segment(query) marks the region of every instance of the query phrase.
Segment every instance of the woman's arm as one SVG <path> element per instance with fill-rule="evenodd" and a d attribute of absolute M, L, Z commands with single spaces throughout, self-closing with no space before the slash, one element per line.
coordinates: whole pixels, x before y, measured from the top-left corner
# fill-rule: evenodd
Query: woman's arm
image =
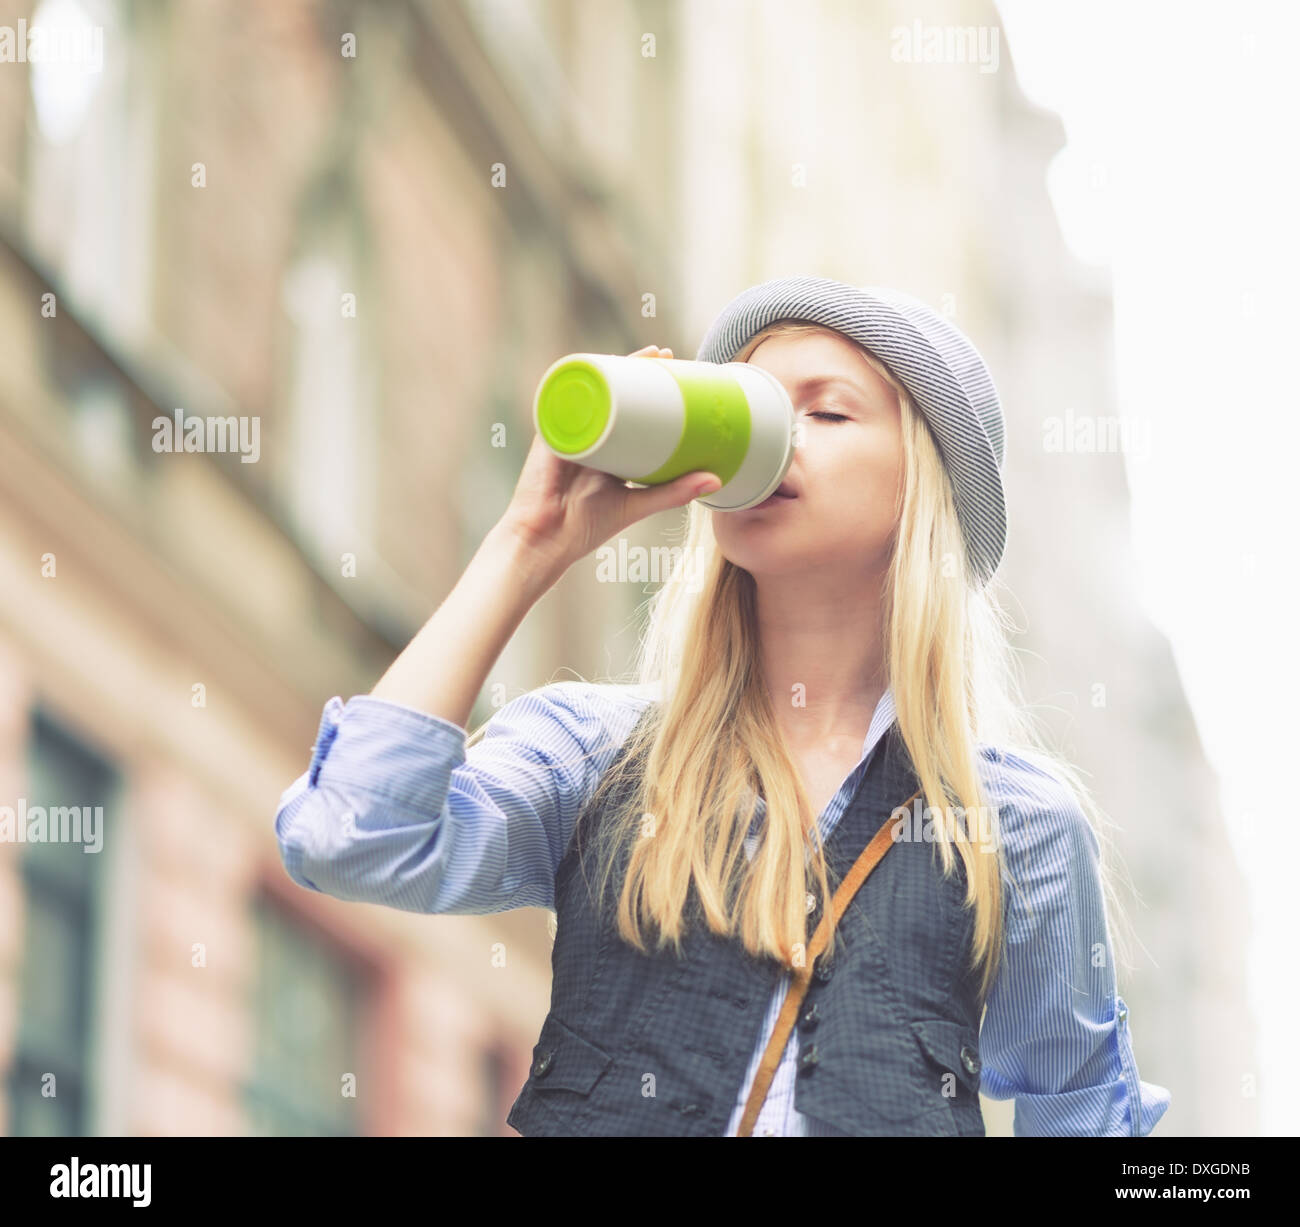
<path fill-rule="evenodd" d="M 490 530 L 451 592 L 373 688 L 370 695 L 422 711 L 464 728 L 491 668 L 533 605 L 561 576 L 569 563 L 559 546 L 531 542 L 504 518 Z"/>
<path fill-rule="evenodd" d="M 1007 864 L 1020 889 L 1003 880 L 1007 938 L 1003 965 L 991 989 L 981 1033 L 982 1094 L 994 1099 L 1015 1098 L 1014 1131 L 1017 1136 L 1141 1136 L 1149 1134 L 1171 1103 L 1168 1089 L 1140 1081 L 1132 1046 L 1130 1012 L 1117 992 L 1113 954 L 1105 917 L 1097 838 L 1074 794 L 1063 782 L 1018 755 L 1006 753 L 986 764 Z"/>
<path fill-rule="evenodd" d="M 463 727 L 492 666 L 530 608 L 576 560 L 583 558 L 619 531 L 652 514 L 680 506 L 721 486 L 717 476 L 697 470 L 662 485 L 633 490 L 617 477 L 559 458 L 536 434 L 505 515 L 490 532 L 450 595 L 371 691 L 372 695 L 425 711 Z M 629 356 L 671 356 L 671 350 L 648 346 Z"/>
<path fill-rule="evenodd" d="M 603 715 L 574 700 L 573 684 L 559 684 L 515 700 L 492 719 L 481 742 L 467 751 L 465 725 L 487 674 L 531 607 L 571 564 L 640 518 L 687 503 L 721 484 L 713 474 L 693 472 L 664 485 L 634 490 L 613 476 L 563 460 L 535 437 L 507 511 L 488 534 L 451 592 L 367 696 L 326 704 L 309 770 L 282 795 L 275 826 L 285 868 L 298 884 L 348 900 L 365 900 L 411 911 L 480 913 L 551 904 L 554 873 L 578 809 L 592 783 L 593 744 L 604 739 Z M 636 354 L 672 356 L 650 345 Z"/>
<path fill-rule="evenodd" d="M 466 751 L 466 730 L 442 719 L 369 696 L 354 697 L 346 706 L 336 697 L 327 704 L 309 770 L 282 795 L 275 826 L 283 864 L 295 883 L 344 900 L 368 902 L 421 913 L 487 914 L 525 906 L 553 907 L 553 880 L 577 816 L 636 717 L 636 709 L 610 689 L 563 681 L 523 695 L 506 704 L 487 724 L 483 739 Z"/>

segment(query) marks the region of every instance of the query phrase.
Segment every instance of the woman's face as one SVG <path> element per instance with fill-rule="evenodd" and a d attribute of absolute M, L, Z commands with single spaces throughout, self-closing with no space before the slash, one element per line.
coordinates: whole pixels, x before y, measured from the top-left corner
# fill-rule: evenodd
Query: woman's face
<path fill-rule="evenodd" d="M 794 490 L 794 498 L 775 498 L 745 511 L 712 513 L 713 533 L 723 556 L 756 577 L 830 568 L 852 568 L 860 574 L 884 573 L 897 524 L 896 507 L 903 477 L 903 451 L 900 410 L 896 393 L 867 362 L 853 343 L 831 330 L 763 339 L 747 361 L 771 373 L 784 385 L 795 409 L 798 445 L 782 486 Z"/>

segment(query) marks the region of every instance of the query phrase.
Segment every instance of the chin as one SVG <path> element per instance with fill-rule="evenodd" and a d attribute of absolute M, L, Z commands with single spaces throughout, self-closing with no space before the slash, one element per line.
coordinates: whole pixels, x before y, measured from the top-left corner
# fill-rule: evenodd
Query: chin
<path fill-rule="evenodd" d="M 739 549 L 733 550 L 719 549 L 726 561 L 758 578 L 762 576 L 774 576 L 808 570 L 809 553 L 787 549 Z"/>
<path fill-rule="evenodd" d="M 829 542 L 824 538 L 807 540 L 801 533 L 804 543 L 791 539 L 718 543 L 719 551 L 727 561 L 757 578 L 826 572 L 844 575 L 864 568 L 864 563 L 871 571 L 870 560 L 875 560 L 879 567 L 888 567 L 888 551 L 877 544 L 850 542 Z"/>

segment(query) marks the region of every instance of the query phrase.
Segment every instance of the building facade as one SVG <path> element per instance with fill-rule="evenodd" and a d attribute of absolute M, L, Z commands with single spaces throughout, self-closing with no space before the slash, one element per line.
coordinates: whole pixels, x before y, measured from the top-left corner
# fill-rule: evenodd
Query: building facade
<path fill-rule="evenodd" d="M 711 317 L 739 288 L 774 275 L 805 272 L 906 289 L 948 311 L 985 351 L 1007 405 L 1011 538 L 1004 573 L 1023 608 L 1029 685 L 1123 827 L 1122 849 L 1147 908 L 1133 917 L 1147 953 L 1124 978 L 1143 1076 L 1175 1092 L 1160 1133 L 1252 1132 L 1237 1076 L 1251 1066 L 1239 951 L 1240 879 L 1222 868 L 1223 832 L 1208 771 L 1164 640 L 1138 615 L 1128 579 L 1123 456 L 1054 456 L 1041 442 L 1053 414 L 1113 412 L 1107 287 L 1065 253 L 1042 183 L 1064 131 L 1019 95 L 991 6 L 952 0 L 925 17 L 943 29 L 976 30 L 975 59 L 926 61 L 911 6 L 611 3 L 286 3 L 241 7 L 79 0 L 102 37 L 102 68 L 89 73 L 30 63 L 0 63 L 0 453 L 0 807 L 81 815 L 102 846 L 0 842 L 0 1130 L 16 1134 L 511 1134 L 504 1123 L 548 1004 L 550 932 L 545 912 L 424 918 L 300 891 L 283 872 L 271 825 L 279 793 L 306 768 L 324 700 L 366 692 L 444 596 L 507 501 L 532 436 L 531 393 L 548 364 L 566 351 L 627 352 L 654 341 L 690 358 Z M 643 579 L 604 581 L 585 559 L 538 604 L 494 668 L 470 724 L 546 680 L 618 674 L 634 643 Z M 663 543 L 669 518 L 629 530 L 631 543 Z M 990 1132 L 1010 1132 L 1010 1105 L 984 1103 Z M 1235 1037 L 1243 1071 L 1222 1071 L 1222 1036 Z M 36 27 L 53 11 L 29 4 L 19 20 Z"/>

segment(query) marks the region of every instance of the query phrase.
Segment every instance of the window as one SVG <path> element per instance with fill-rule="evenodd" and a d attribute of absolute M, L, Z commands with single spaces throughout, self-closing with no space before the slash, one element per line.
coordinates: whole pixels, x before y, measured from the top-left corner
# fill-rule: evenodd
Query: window
<path fill-rule="evenodd" d="M 104 887 L 101 856 L 85 838 L 80 842 L 27 842 L 22 853 L 22 872 L 26 907 L 16 1052 L 9 1076 L 10 1132 L 15 1135 L 72 1136 L 93 1134 L 92 1037 L 94 1018 L 94 959 Z M 103 814 L 109 813 L 117 785 L 116 774 L 110 766 L 39 711 L 34 716 L 29 760 L 28 816 L 35 806 L 100 808 L 99 847 L 104 846 Z"/>
<path fill-rule="evenodd" d="M 293 328 L 288 392 L 290 417 L 289 472 L 285 475 L 295 529 L 305 547 L 336 576 L 341 553 L 359 551 L 370 543 L 372 524 L 372 469 L 371 400 L 363 358 L 362 321 L 353 314 L 357 286 L 341 261 L 317 251 L 298 260 L 289 271 L 283 284 L 283 305 Z"/>
<path fill-rule="evenodd" d="M 154 71 L 148 50 L 150 25 L 139 20 L 140 9 L 112 0 L 40 0 L 28 23 L 27 37 L 43 50 L 27 67 L 31 97 L 22 222 L 26 244 L 51 276 L 60 315 L 78 316 L 95 336 L 138 341 L 147 334 L 152 267 Z M 68 346 L 68 329 L 43 328 L 49 362 L 67 406 L 69 429 L 93 481 L 124 490 L 135 476 L 139 443 L 132 411 L 118 378 L 99 357 Z"/>
<path fill-rule="evenodd" d="M 149 31 L 132 25 L 120 0 L 41 0 L 28 23 L 29 32 L 40 29 L 48 51 L 29 65 L 32 116 L 24 206 L 24 231 L 34 251 L 53 271 L 75 308 L 102 329 L 132 337 L 140 334 L 147 319 L 150 278 L 153 173 L 150 156 L 155 96 L 150 57 L 139 50 Z"/>
<path fill-rule="evenodd" d="M 256 910 L 258 962 L 255 986 L 255 1063 L 246 1094 L 251 1131 L 255 1136 L 349 1136 L 359 1132 L 358 1098 L 368 1089 L 359 1065 L 358 1025 L 364 985 L 350 961 L 269 899 L 260 900 Z M 345 1094 L 347 1074 L 355 1075 L 355 1094 Z"/>

